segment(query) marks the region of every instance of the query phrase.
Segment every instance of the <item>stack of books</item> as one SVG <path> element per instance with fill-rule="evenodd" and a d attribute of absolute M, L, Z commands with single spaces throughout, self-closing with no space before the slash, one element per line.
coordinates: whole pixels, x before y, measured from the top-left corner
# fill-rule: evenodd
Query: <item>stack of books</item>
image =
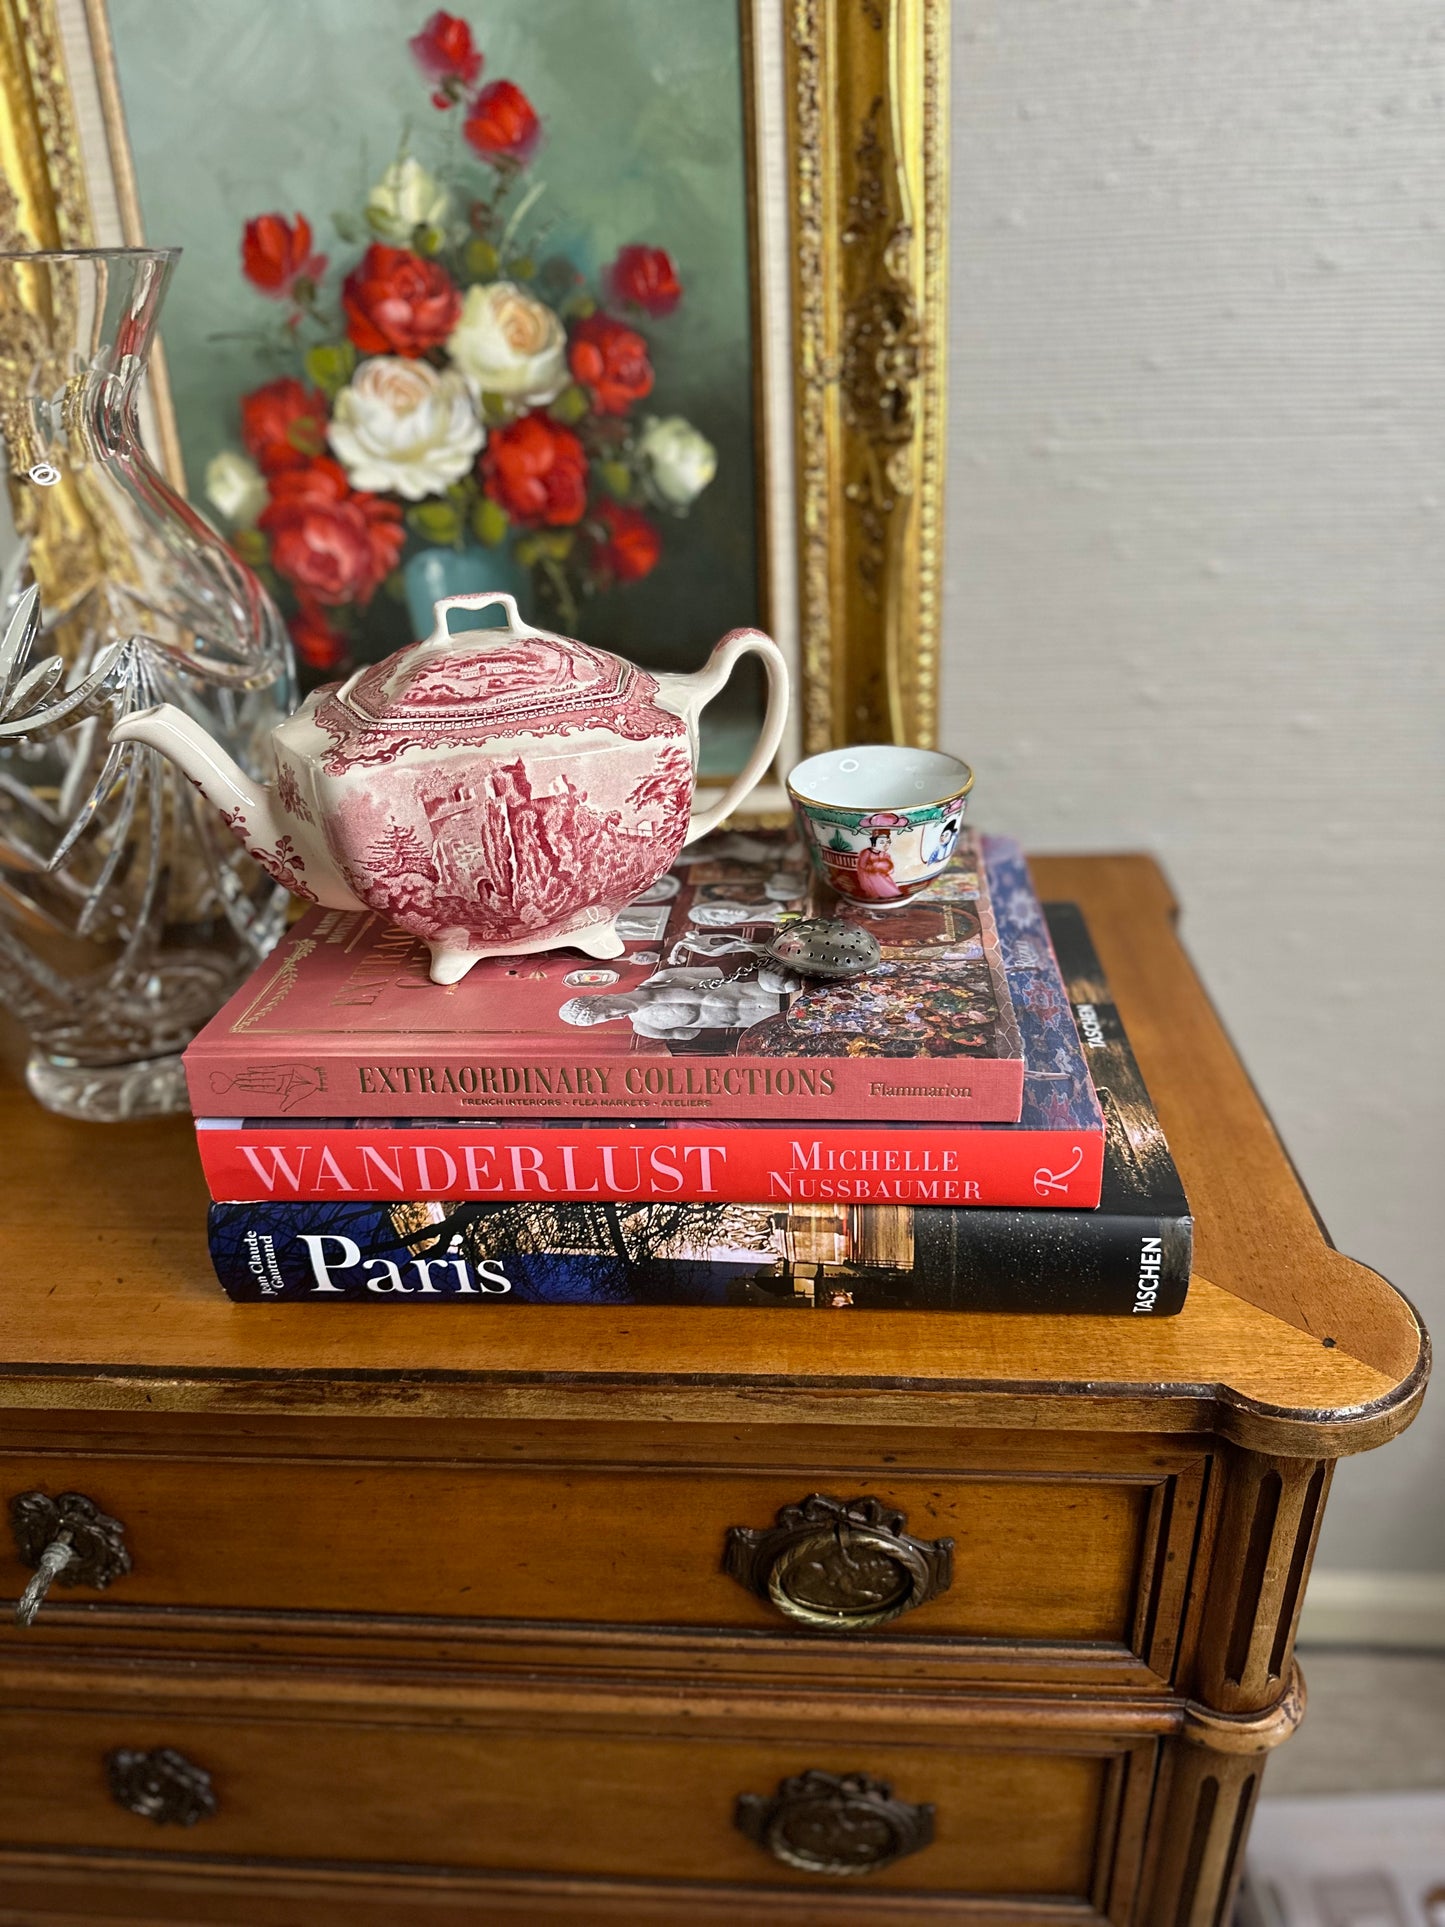
<path fill-rule="evenodd" d="M 234 1300 L 684 1305 L 1173 1315 L 1184 1304 L 1192 1227 L 1182 1188 L 1078 908 L 1038 903 L 1019 847 L 1006 837 L 965 837 L 946 876 L 909 905 L 869 915 L 822 896 L 787 832 L 726 832 L 694 848 L 625 914 L 626 955 L 604 966 L 567 953 L 483 960 L 456 986 L 431 984 L 424 946 L 368 912 L 309 909 L 250 982 L 193 1041 L 185 1062 L 210 1193 L 210 1249 L 221 1284 Z M 882 962 L 863 977 L 831 984 L 793 977 L 761 953 L 782 920 L 795 915 L 859 915 L 882 943 Z"/>

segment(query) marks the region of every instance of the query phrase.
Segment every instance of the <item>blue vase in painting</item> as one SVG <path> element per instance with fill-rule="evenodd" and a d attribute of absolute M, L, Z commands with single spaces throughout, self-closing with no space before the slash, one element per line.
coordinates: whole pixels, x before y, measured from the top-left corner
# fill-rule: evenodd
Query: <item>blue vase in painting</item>
<path fill-rule="evenodd" d="M 419 641 L 429 636 L 435 627 L 434 604 L 446 597 L 490 591 L 506 591 L 524 604 L 530 600 L 530 573 L 517 563 L 510 551 L 503 547 L 468 546 L 463 548 L 436 547 L 419 550 L 406 562 L 403 572 L 407 607 L 414 637 Z"/>

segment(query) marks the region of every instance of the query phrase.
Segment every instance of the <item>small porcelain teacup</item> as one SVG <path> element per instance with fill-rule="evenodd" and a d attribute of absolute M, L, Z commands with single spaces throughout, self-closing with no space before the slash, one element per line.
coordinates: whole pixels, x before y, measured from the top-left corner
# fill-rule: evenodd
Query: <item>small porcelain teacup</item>
<path fill-rule="evenodd" d="M 943 752 L 893 745 L 863 745 L 826 751 L 801 761 L 789 775 L 787 787 L 806 844 L 824 880 L 841 896 L 877 909 L 903 903 L 928 886 L 946 868 L 959 834 L 974 773 L 965 762 Z"/>

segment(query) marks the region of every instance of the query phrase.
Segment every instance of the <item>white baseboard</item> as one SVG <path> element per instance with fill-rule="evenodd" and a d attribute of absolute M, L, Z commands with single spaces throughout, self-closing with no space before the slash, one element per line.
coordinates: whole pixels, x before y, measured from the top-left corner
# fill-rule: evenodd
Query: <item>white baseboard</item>
<path fill-rule="evenodd" d="M 1445 1649 L 1445 1573 L 1389 1572 L 1317 1569 L 1309 1583 L 1298 1633 L 1300 1644 Z"/>

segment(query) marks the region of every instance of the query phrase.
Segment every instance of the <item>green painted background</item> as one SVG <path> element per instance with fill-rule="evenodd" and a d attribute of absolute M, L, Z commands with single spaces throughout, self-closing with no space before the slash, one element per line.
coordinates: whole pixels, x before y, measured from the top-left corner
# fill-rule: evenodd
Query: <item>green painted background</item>
<path fill-rule="evenodd" d="M 553 223 L 544 251 L 563 251 L 588 274 L 631 240 L 663 246 L 674 256 L 685 300 L 667 321 L 646 323 L 658 379 L 647 409 L 689 417 L 719 449 L 719 474 L 685 522 L 664 518 L 665 555 L 651 579 L 588 604 L 581 626 L 589 638 L 660 666 L 692 667 L 726 628 L 759 619 L 740 38 L 736 0 L 494 0 L 461 8 L 487 61 L 483 79 L 512 78 L 534 102 L 546 134 L 529 176 L 548 183 L 531 219 Z M 359 210 L 368 188 L 394 156 L 404 126 L 417 157 L 431 166 L 459 135 L 461 112 L 437 113 L 406 46 L 431 9 L 379 0 L 110 0 L 117 58 L 148 240 L 184 248 L 162 320 L 190 488 L 199 498 L 206 461 L 237 438 L 236 398 L 279 369 L 257 362 L 254 342 L 225 338 L 275 316 L 239 275 L 239 240 L 244 219 L 261 211 L 305 212 L 333 263 L 328 290 L 361 250 L 331 235 L 332 210 Z"/>

